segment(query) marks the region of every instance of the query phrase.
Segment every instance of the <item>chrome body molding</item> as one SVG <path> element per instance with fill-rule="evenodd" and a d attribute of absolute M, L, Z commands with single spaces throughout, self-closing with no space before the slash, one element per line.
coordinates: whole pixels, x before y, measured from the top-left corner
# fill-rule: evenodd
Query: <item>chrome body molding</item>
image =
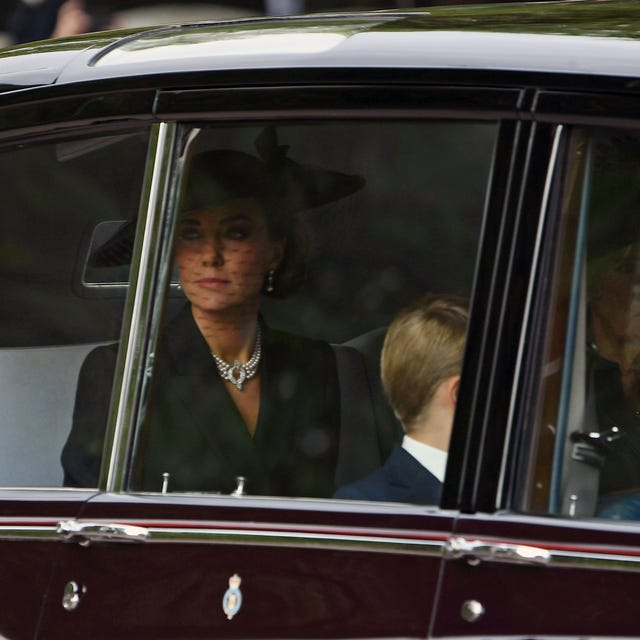
<path fill-rule="evenodd" d="M 523 564 L 537 566 L 543 570 L 547 568 L 580 568 L 594 570 L 606 570 L 630 572 L 640 572 L 640 549 L 633 547 L 613 547 L 545 543 L 516 540 L 507 540 L 469 539 L 459 536 L 453 536 L 447 541 L 444 551 L 445 557 L 451 560 L 463 560 L 474 567 L 487 562 L 505 564 Z"/>
<path fill-rule="evenodd" d="M 277 530 L 222 528 L 217 529 L 170 527 L 165 528 L 149 527 L 149 541 L 167 543 L 207 543 L 273 546 L 282 546 L 294 548 L 325 549 L 388 553 L 396 553 L 416 555 L 442 556 L 446 540 L 436 537 L 417 538 L 397 536 L 384 536 L 364 531 L 340 532 L 312 532 Z"/>
<path fill-rule="evenodd" d="M 93 541 L 111 541 L 118 540 L 128 542 L 143 542 L 150 536 L 147 528 L 138 526 L 114 524 L 97 522 L 82 522 L 74 519 L 61 521 L 57 524 L 57 532 L 61 534 L 65 539 L 72 540 L 77 540 L 84 544 L 88 544 Z"/>
<path fill-rule="evenodd" d="M 57 530 L 57 522 L 35 523 L 15 522 L 17 523 L 0 524 L 0 540 L 9 540 L 22 541 L 33 540 L 50 541 L 55 542 L 60 540 L 60 535 Z"/>
<path fill-rule="evenodd" d="M 576 568 L 633 572 L 640 572 L 640 547 L 613 547 L 544 543 L 520 540 L 489 539 L 469 539 L 459 536 L 448 537 L 437 533 L 408 530 L 388 531 L 379 529 L 300 526 L 246 526 L 215 522 L 194 522 L 124 521 L 117 523 L 106 521 L 60 520 L 12 520 L 4 519 L 0 521 L 0 540 L 40 540 L 77 543 L 85 546 L 103 542 L 142 543 L 255 545 L 279 547 L 342 550 L 441 557 L 450 561 L 464 561 L 475 566 L 488 562 L 508 564 L 531 564 L 543 570 L 550 568 Z"/>
<path fill-rule="evenodd" d="M 102 542 L 123 542 L 194 544 L 228 544 L 278 546 L 294 548 L 339 549 L 442 557 L 447 538 L 441 535 L 409 531 L 395 532 L 383 532 L 379 530 L 359 529 L 296 527 L 236 527 L 218 523 L 161 523 L 93 521 L 71 520 L 40 522 L 20 521 L 0 523 L 0 539 L 47 539 L 53 541 L 75 542 L 84 546 Z"/>
<path fill-rule="evenodd" d="M 487 542 L 479 540 L 469 540 L 457 536 L 449 539 L 445 547 L 445 556 L 451 559 L 466 559 L 470 564 L 475 565 L 485 562 L 537 565 L 548 565 L 551 560 L 551 554 L 549 550 L 534 546 L 507 542 Z"/>

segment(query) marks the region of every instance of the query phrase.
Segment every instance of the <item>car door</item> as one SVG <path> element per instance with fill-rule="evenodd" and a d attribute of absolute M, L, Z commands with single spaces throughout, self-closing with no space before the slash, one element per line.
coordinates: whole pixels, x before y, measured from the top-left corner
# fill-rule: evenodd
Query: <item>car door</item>
<path fill-rule="evenodd" d="M 2 564 L 3 578 L 1 587 L 2 605 L 0 612 L 0 632 L 4 638 L 31 638 L 35 635 L 44 598 L 47 592 L 56 557 L 60 548 L 57 524 L 61 519 L 72 518 L 78 514 L 80 506 L 94 492 L 78 492 L 49 489 L 2 489 L 0 502 L 2 511 L 0 530 L 0 556 Z"/>
<path fill-rule="evenodd" d="M 503 469 L 499 485 L 486 484 L 482 476 L 483 462 L 467 497 L 468 505 L 445 552 L 441 598 L 434 626 L 435 635 L 505 635 L 628 636 L 638 633 L 633 595 L 638 587 L 636 445 L 636 357 L 637 205 L 638 132 L 634 123 L 617 118 L 634 102 L 628 98 L 541 92 L 538 120 L 565 120 L 556 129 L 538 235 L 537 269 L 532 273 L 524 331 L 518 345 L 518 366 L 503 384 L 511 390 L 506 453 L 500 461 L 496 452 L 492 461 Z M 606 106 L 610 119 L 603 121 L 594 116 Z"/>
<path fill-rule="evenodd" d="M 59 521 L 77 517 L 84 503 L 97 492 L 97 486 L 66 487 L 60 458 L 71 427 L 79 373 L 85 356 L 97 346 L 112 343 L 118 340 L 128 272 L 120 272 L 117 286 L 106 285 L 91 264 L 90 255 L 105 228 L 121 227 L 137 208 L 146 155 L 148 132 L 139 126 L 134 130 L 80 130 L 54 136 L 30 136 L 29 142 L 4 142 L 0 150 L 0 171 L 3 187 L 1 285 L 3 298 L 0 361 L 2 419 L 0 461 L 0 560 L 2 569 L 0 619 L 0 634 L 6 638 L 33 638 L 37 631 L 41 610 L 62 541 L 58 528 Z M 130 162 L 127 170 L 113 162 L 114 153 L 126 153 Z M 108 400 L 112 381 L 107 381 L 102 396 Z"/>
<path fill-rule="evenodd" d="M 383 398 L 379 381 L 379 345 L 373 340 L 402 306 L 428 290 L 455 291 L 469 297 L 473 283 L 484 288 L 502 235 L 480 231 L 485 220 L 500 221 L 505 203 L 514 196 L 509 179 L 522 173 L 529 134 L 505 116 L 504 123 L 495 119 L 496 96 L 502 106 L 519 92 L 467 91 L 477 105 L 492 104 L 491 111 L 459 111 L 461 90 L 394 92 L 380 86 L 345 97 L 345 90 L 264 92 L 258 116 L 247 109 L 251 96 L 203 90 L 161 94 L 156 107 L 163 113 L 198 108 L 189 122 L 158 124 L 153 155 L 158 159 L 148 177 L 146 225 L 130 252 L 134 271 L 140 274 L 126 321 L 121 397 L 109 416 L 114 443 L 107 442 L 99 482 L 104 492 L 87 502 L 79 516 L 59 522 L 60 535 L 65 539 L 43 614 L 41 636 L 52 630 L 67 637 L 344 637 L 427 636 L 438 587 L 442 555 L 453 529 L 458 507 L 337 500 L 330 495 L 252 495 L 240 477 L 234 491 L 176 487 L 174 474 L 158 474 L 154 487 L 138 486 L 137 467 L 144 463 L 145 411 L 153 392 L 159 340 L 185 302 L 171 263 L 173 230 L 185 166 L 199 149 L 234 149 L 252 155 L 264 130 L 276 131 L 279 146 L 300 162 L 362 177 L 363 188 L 338 202 L 305 213 L 311 248 L 307 288 L 288 302 L 265 301 L 261 310 L 268 323 L 317 338 L 356 354 L 364 375 L 362 386 L 343 387 L 337 484 L 353 481 L 380 466 L 403 433 Z M 345 102 L 377 95 L 384 100 L 384 110 L 342 111 Z M 436 118 L 389 108 L 420 99 L 428 106 L 430 94 Z M 462 457 L 452 459 L 447 482 L 457 492 Z M 337 108 L 322 114 L 311 108 L 319 96 Z M 296 114 L 279 112 L 283 97 Z M 481 274 L 474 271 L 478 254 L 483 265 Z M 481 313 L 476 331 L 487 321 Z M 443 118 L 444 104 L 452 110 Z"/>

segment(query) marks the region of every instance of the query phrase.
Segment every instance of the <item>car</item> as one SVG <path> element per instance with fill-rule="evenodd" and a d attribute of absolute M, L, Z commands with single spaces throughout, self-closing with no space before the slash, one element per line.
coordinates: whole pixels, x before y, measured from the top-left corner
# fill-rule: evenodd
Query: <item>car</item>
<path fill-rule="evenodd" d="M 613 0 L 579 0 L 247 19 L 90 34 L 0 49 L 1 283 L 0 638 L 256 638 L 637 637 L 635 594 L 640 586 L 638 328 L 640 161 L 640 4 Z M 172 322 L 194 302 L 173 245 L 202 239 L 199 217 L 184 218 L 196 158 L 209 158 L 205 174 L 232 172 L 238 153 L 248 162 L 296 168 L 285 195 L 307 188 L 282 233 L 299 223 L 307 233 L 306 280 L 295 294 L 276 300 L 268 271 L 289 245 L 263 228 L 265 278 L 260 327 L 286 332 L 289 357 L 303 359 L 304 387 L 289 375 L 258 378 L 281 398 L 266 432 L 241 396 L 246 371 L 238 364 L 223 384 L 201 340 L 207 375 L 185 373 L 178 419 L 161 385 L 164 343 L 174 335 Z M 339 499 L 333 492 L 377 470 L 404 435 L 380 383 L 380 344 L 397 312 L 429 293 L 467 299 L 471 313 L 440 502 Z M 235 437 L 250 458 L 261 444 L 280 449 L 283 461 L 270 466 L 274 490 L 257 487 L 253 473 L 239 473 Z M 195 443 L 188 454 L 169 436 L 152 466 L 153 416 Z M 257 176 L 276 213 L 284 208 L 278 173 Z M 316 426 L 317 395 L 333 393 L 331 432 Z M 200 481 L 215 465 L 229 466 L 232 483 Z M 313 366 L 315 353 L 323 353 L 332 376 L 322 377 Z M 226 230 L 224 242 L 243 242 L 247 229 Z M 227 420 L 255 427 L 254 433 L 229 431 Z M 205 401 L 215 418 L 189 413 Z M 206 286 L 218 290 L 228 285 L 219 276 Z M 254 175 L 242 169 L 239 190 Z M 188 351 L 176 366 L 197 361 Z M 228 431 L 228 444 L 210 439 Z"/>

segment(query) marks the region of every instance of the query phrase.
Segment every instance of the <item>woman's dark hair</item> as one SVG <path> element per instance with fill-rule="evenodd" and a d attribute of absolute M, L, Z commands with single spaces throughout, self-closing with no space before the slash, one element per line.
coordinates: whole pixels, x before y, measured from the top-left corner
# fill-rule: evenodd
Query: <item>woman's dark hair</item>
<path fill-rule="evenodd" d="M 307 260 L 309 248 L 309 238 L 306 226 L 297 213 L 282 213 L 283 210 L 278 211 L 276 202 L 265 203 L 265 214 L 269 234 L 272 239 L 281 239 L 285 241 L 283 258 L 274 273 L 272 282 L 273 290 L 269 291 L 266 285 L 266 280 L 262 291 L 265 296 L 278 299 L 284 298 L 296 292 L 305 283 L 307 276 Z"/>

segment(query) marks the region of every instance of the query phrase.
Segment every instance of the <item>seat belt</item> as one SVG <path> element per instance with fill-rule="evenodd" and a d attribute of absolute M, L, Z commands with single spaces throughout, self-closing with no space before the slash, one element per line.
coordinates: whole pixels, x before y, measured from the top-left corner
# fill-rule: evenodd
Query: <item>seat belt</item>
<path fill-rule="evenodd" d="M 593 393 L 590 392 L 584 411 L 582 429 L 570 432 L 570 457 L 567 474 L 562 509 L 562 513 L 574 517 L 594 517 L 598 500 L 600 472 L 604 463 L 605 453 L 600 444 L 601 434 L 598 429 Z"/>
<path fill-rule="evenodd" d="M 586 279 L 583 266 L 579 311 L 577 319 L 575 350 L 573 356 L 569 411 L 567 418 L 568 445 L 563 468 L 563 475 L 565 479 L 561 512 L 572 517 L 592 517 L 595 513 L 598 500 L 600 472 L 604 462 L 604 452 L 599 441 L 600 436 L 595 405 L 595 396 L 592 379 L 587 366 L 586 313 Z"/>

